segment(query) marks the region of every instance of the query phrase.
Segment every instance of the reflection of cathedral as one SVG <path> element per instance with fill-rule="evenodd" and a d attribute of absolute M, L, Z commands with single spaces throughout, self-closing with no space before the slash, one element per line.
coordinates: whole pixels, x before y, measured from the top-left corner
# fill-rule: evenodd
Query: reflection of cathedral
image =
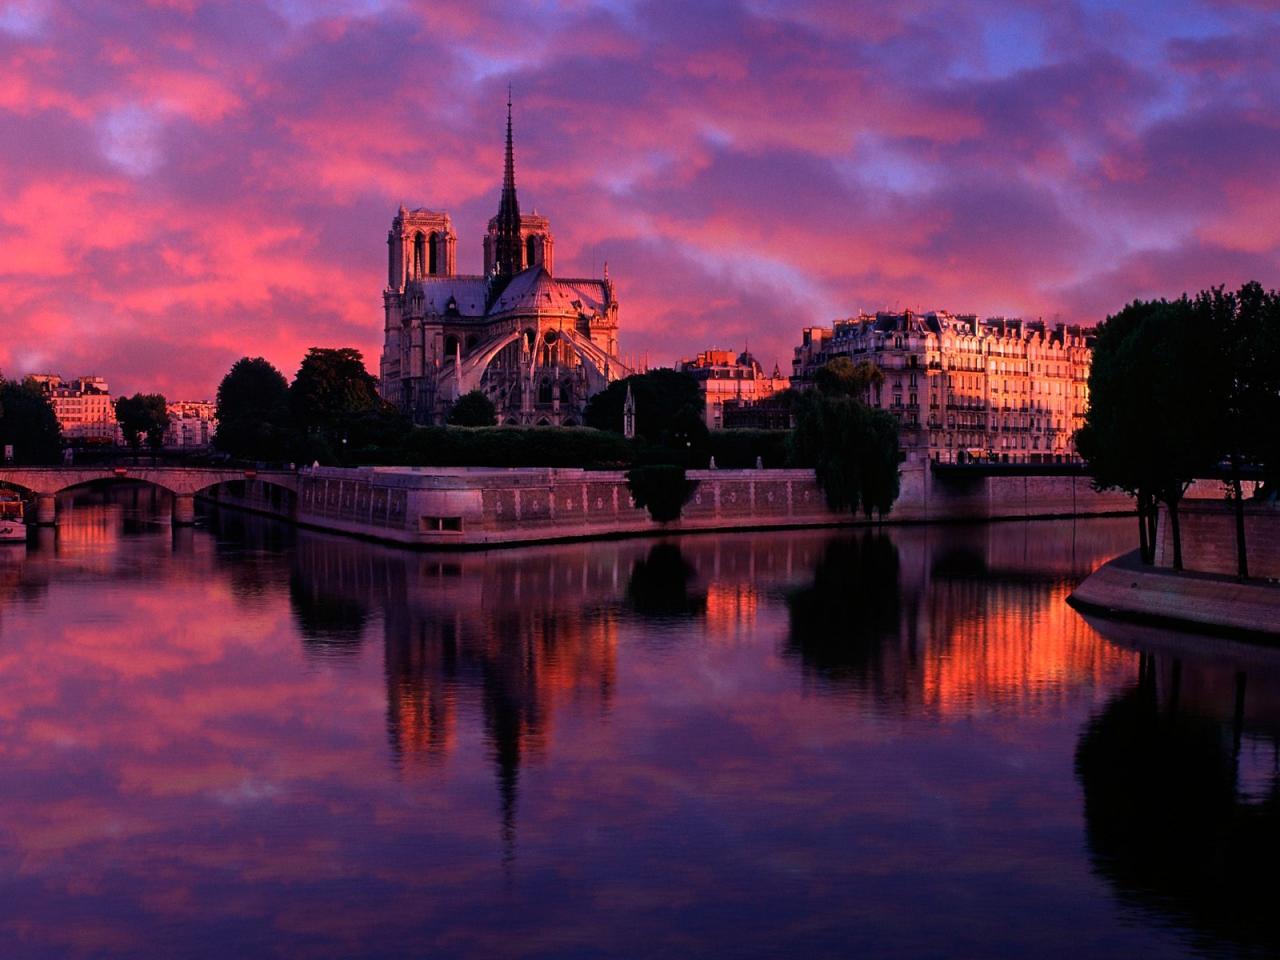
<path fill-rule="evenodd" d="M 493 401 L 502 423 L 578 425 L 588 397 L 629 372 L 617 358 L 618 302 L 606 268 L 602 279 L 565 279 L 553 277 L 553 239 L 546 216 L 521 214 L 516 193 L 510 107 L 508 103 L 505 175 L 498 214 L 490 220 L 484 242 L 484 276 L 457 275 L 455 265 L 456 237 L 449 214 L 425 209 L 399 209 L 388 236 L 388 285 L 384 292 L 385 342 L 381 363 L 381 393 L 420 423 L 441 423 L 458 396 L 479 388 Z"/>

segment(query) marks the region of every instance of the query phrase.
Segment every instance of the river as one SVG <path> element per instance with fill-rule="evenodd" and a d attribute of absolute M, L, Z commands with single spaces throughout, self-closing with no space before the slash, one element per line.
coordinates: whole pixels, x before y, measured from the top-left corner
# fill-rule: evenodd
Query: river
<path fill-rule="evenodd" d="M 1266 955 L 1280 948 L 1270 880 L 1280 848 L 1280 653 L 1087 621 L 1064 603 L 1074 582 L 1132 542 L 1132 520 L 1088 520 L 628 539 L 454 555 L 401 551 L 228 512 L 202 514 L 197 528 L 169 529 L 152 494 L 128 488 L 82 494 L 62 505 L 60 526 L 0 553 L 0 957 L 118 957 L 1216 957 Z"/>

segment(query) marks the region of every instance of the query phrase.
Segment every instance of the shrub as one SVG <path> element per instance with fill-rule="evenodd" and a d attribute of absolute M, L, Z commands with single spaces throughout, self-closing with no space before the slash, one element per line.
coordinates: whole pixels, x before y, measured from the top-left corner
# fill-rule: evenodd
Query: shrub
<path fill-rule="evenodd" d="M 636 505 L 647 509 L 652 519 L 658 522 L 668 522 L 678 519 L 684 506 L 696 490 L 697 482 L 688 480 L 683 467 L 667 464 L 636 466 L 627 473 L 627 483 Z"/>

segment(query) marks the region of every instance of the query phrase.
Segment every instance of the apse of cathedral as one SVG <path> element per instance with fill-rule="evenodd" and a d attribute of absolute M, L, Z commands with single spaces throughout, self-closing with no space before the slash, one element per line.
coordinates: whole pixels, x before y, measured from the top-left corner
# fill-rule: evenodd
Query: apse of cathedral
<path fill-rule="evenodd" d="M 547 217 L 520 212 L 515 183 L 511 104 L 508 100 L 504 179 L 498 212 L 489 222 L 484 241 L 484 275 L 457 275 L 455 264 L 456 236 L 448 213 L 399 207 L 388 236 L 388 285 L 384 292 L 385 343 L 381 361 L 381 393 L 420 424 L 442 423 L 458 397 L 478 388 L 494 403 L 500 424 L 579 425 L 588 398 L 614 380 L 631 374 L 617 356 L 618 304 L 606 264 L 602 279 L 561 278 L 554 276 L 554 242 Z"/>

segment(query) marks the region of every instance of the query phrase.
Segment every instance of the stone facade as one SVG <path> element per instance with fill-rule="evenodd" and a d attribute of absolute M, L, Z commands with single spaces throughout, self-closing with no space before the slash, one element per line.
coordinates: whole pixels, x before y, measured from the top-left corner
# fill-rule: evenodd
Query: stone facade
<path fill-rule="evenodd" d="M 516 193 L 510 107 L 508 103 L 506 166 L 499 212 L 490 222 L 483 242 L 485 273 L 475 277 L 456 273 L 456 236 L 449 214 L 423 208 L 397 211 L 388 234 L 388 280 L 384 294 L 384 346 L 380 367 L 381 395 L 420 423 L 442 423 L 458 396 L 481 389 L 495 405 L 500 424 L 579 425 L 587 399 L 612 381 L 632 373 L 618 357 L 619 303 L 606 266 L 602 278 L 575 279 L 554 277 L 554 241 L 547 217 L 520 213 Z"/>
<path fill-rule="evenodd" d="M 691 470 L 687 476 L 698 484 L 677 522 L 659 524 L 633 502 L 624 472 L 534 468 L 480 468 L 318 467 L 299 470 L 296 506 L 288 514 L 271 507 L 247 490 L 241 499 L 235 484 L 218 488 L 218 502 L 285 515 L 303 525 L 398 543 L 426 546 L 472 547 L 648 533 L 837 525 L 861 522 L 861 515 L 830 511 L 811 470 Z M 1072 516 L 1131 511 L 1132 500 L 1120 492 L 1098 493 L 1084 474 L 953 477 L 922 461 L 908 461 L 901 471 L 901 496 L 888 518 L 889 522 Z"/>
<path fill-rule="evenodd" d="M 988 319 L 937 312 L 915 314 L 909 312 L 866 315 L 836 322 L 832 328 L 806 328 L 795 354 L 792 386 L 802 389 L 812 385 L 815 372 L 835 356 L 874 363 L 883 371 L 886 381 L 867 398 L 874 406 L 893 412 L 901 422 L 903 447 L 945 464 L 985 459 L 1006 463 L 1057 463 L 1078 461 L 1074 440 L 1088 405 L 1088 380 L 1092 350 L 1090 337 L 1081 329 L 1018 320 Z"/>
<path fill-rule="evenodd" d="M 705 350 L 694 358 L 681 360 L 677 368 L 693 376 L 702 390 L 705 403 L 705 417 L 707 429 L 721 429 L 729 426 L 724 419 L 725 402 L 737 404 L 756 402 L 787 388 L 791 382 L 776 367 L 772 374 L 767 374 L 757 360 L 747 351 L 735 355 L 731 350 Z"/>
<path fill-rule="evenodd" d="M 65 380 L 55 374 L 38 374 L 27 378 L 36 384 L 49 401 L 60 424 L 64 441 L 72 444 L 107 445 L 112 444 L 116 431 L 115 412 L 106 381 L 100 377 L 86 376 Z"/>
<path fill-rule="evenodd" d="M 170 421 L 165 433 L 164 444 L 167 449 L 201 449 L 209 447 L 216 433 L 217 426 L 216 411 L 216 403 L 209 401 L 169 401 L 167 407 Z"/>

